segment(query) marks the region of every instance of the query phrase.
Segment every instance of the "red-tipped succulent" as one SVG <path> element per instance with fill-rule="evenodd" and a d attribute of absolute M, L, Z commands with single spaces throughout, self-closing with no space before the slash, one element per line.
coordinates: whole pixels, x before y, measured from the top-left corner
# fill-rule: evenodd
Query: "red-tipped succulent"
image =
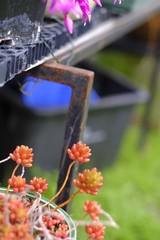
<path fill-rule="evenodd" d="M 35 177 L 31 180 L 30 181 L 30 190 L 33 191 L 39 192 L 41 194 L 45 191 L 47 190 L 48 186 L 47 182 L 46 184 L 46 179 L 44 179 Z"/>
<path fill-rule="evenodd" d="M 89 235 L 89 239 L 97 240 L 101 240 L 104 239 L 105 229 L 106 228 L 103 223 L 99 222 L 98 223 L 91 225 L 86 225 L 85 229 L 86 231 Z"/>
<path fill-rule="evenodd" d="M 81 163 L 85 163 L 90 161 L 91 151 L 91 150 L 86 144 L 82 144 L 80 141 L 76 144 L 73 144 L 72 148 L 67 150 L 67 152 L 71 160 L 76 161 L 81 164 Z"/>
<path fill-rule="evenodd" d="M 86 200 L 83 207 L 83 210 L 89 214 L 91 218 L 95 221 L 98 221 L 99 219 L 99 215 L 100 215 L 102 214 L 101 205 L 97 203 L 99 202 L 93 200 L 93 201 Z"/>
<path fill-rule="evenodd" d="M 102 187 L 103 183 L 103 178 L 101 174 L 101 172 L 97 172 L 97 170 L 98 169 L 94 168 L 90 170 L 89 169 L 85 169 L 83 172 L 78 174 L 78 179 L 76 180 L 75 178 L 73 181 L 74 185 L 78 188 L 81 193 L 86 192 L 87 194 L 96 195 L 101 187 Z"/>
<path fill-rule="evenodd" d="M 32 148 L 22 145 L 17 147 L 7 158 L 0 161 L 2 163 L 11 159 L 17 163 L 14 169 L 11 176 L 8 181 L 8 187 L 4 194 L 0 194 L 0 240 L 25 240 L 44 239 L 46 235 L 46 239 L 70 239 L 70 232 L 74 229 L 70 229 L 68 224 L 60 212 L 56 211 L 60 208 L 64 206 L 74 199 L 75 196 L 80 193 L 86 193 L 92 195 L 97 195 L 99 190 L 103 184 L 103 178 L 100 171 L 99 173 L 96 168 L 86 169 L 81 173 L 78 174 L 78 178 L 73 180 L 73 184 L 79 189 L 71 195 L 68 199 L 57 206 L 53 208 L 49 205 L 64 189 L 68 180 L 72 167 L 76 162 L 80 164 L 90 162 L 91 150 L 87 145 L 80 142 L 80 141 L 73 145 L 67 152 L 71 160 L 66 177 L 59 191 L 49 199 L 47 203 L 41 203 L 41 196 L 48 187 L 46 179 L 35 177 L 30 180 L 29 184 L 26 183 L 26 178 L 23 177 L 25 173 L 25 167 L 29 168 L 32 166 L 33 156 Z M 87 224 L 85 229 L 89 236 L 88 239 L 101 240 L 104 238 L 105 227 L 100 220 L 100 215 L 104 213 L 97 201 L 92 201 L 86 200 L 83 209 L 86 213 L 82 219 L 87 215 L 89 215 L 91 219 Z M 22 174 L 16 176 L 17 167 L 22 166 Z M 32 198 L 30 194 L 26 194 L 28 190 L 36 192 L 35 198 Z M 11 187 L 13 191 L 9 191 Z"/>
<path fill-rule="evenodd" d="M 27 240 L 34 240 L 33 236 L 30 233 L 30 225 L 28 213 L 28 209 L 24 203 L 18 198 L 14 196 L 5 197 L 7 196 L 5 195 L 0 195 L 1 196 L 0 201 L 0 207 L 1 205 L 0 212 L 0 239 L 9 240 L 18 240 L 22 239 Z"/>
<path fill-rule="evenodd" d="M 22 176 L 15 176 L 11 177 L 8 181 L 8 184 L 12 187 L 14 192 L 24 192 L 27 187 L 26 180 L 27 179 L 20 177 Z"/>
<path fill-rule="evenodd" d="M 28 147 L 29 146 L 20 145 L 22 146 L 17 146 L 13 153 L 11 153 L 9 154 L 10 158 L 18 164 L 20 164 L 25 167 L 30 168 L 28 167 L 32 167 L 33 157 L 33 152 L 32 154 L 33 149 Z"/>

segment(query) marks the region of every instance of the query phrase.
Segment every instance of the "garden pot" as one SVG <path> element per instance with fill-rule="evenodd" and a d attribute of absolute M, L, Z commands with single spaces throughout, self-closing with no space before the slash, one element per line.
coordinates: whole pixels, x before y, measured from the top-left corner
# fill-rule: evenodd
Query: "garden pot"
<path fill-rule="evenodd" d="M 61 209 L 56 210 L 57 212 L 61 214 L 66 223 L 68 224 L 70 232 L 69 237 L 66 238 L 69 239 L 76 240 L 76 236 L 77 234 L 75 225 L 73 221 L 70 217 L 64 210 L 60 208 Z M 35 195 L 32 193 L 27 193 L 26 196 L 28 198 L 30 202 L 35 199 Z M 41 205 L 42 204 L 45 204 L 49 201 L 45 198 L 43 196 L 40 200 Z M 6 188 L 0 188 L 0 194 L 6 192 Z M 49 205 L 51 209 L 56 207 L 56 204 L 52 203 L 49 204 Z M 14 191 L 10 190 L 9 189 L 9 193 L 14 194 L 18 196 L 18 194 L 12 192 Z M 65 237 L 64 239 L 66 239 Z"/>
<path fill-rule="evenodd" d="M 0 43 L 9 44 L 13 45 L 17 44 L 32 43 L 38 40 L 43 19 L 47 1 L 39 0 L 1 0 L 0 11 Z"/>

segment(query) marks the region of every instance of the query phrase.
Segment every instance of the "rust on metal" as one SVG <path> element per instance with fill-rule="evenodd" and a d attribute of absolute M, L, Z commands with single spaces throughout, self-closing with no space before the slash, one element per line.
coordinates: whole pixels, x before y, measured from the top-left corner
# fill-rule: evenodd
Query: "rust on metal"
<path fill-rule="evenodd" d="M 66 128 L 64 136 L 64 140 L 61 159 L 60 160 L 60 169 L 58 180 L 57 188 L 60 188 L 64 180 L 69 166 L 71 161 L 66 153 L 67 148 L 72 146 L 72 144 L 77 142 L 81 139 L 87 116 L 88 108 L 89 97 L 93 82 L 94 72 L 74 67 L 62 65 L 52 61 L 53 62 L 48 62 L 33 69 L 26 74 L 28 74 L 38 78 L 40 78 L 54 82 L 67 85 L 72 88 L 72 94 L 68 111 L 67 116 L 66 124 Z M 62 193 L 59 196 L 56 201 L 57 204 L 66 201 L 69 197 L 71 193 L 72 189 L 72 180 L 77 167 L 76 168 L 76 164 L 72 169 L 71 173 L 66 186 Z M 67 210 L 67 206 L 63 209 Z"/>

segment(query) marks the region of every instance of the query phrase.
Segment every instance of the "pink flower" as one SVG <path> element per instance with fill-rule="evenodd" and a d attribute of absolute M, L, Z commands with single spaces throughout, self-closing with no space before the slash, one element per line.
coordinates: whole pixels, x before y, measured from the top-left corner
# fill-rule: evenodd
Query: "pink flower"
<path fill-rule="evenodd" d="M 119 5 L 120 4 L 122 3 L 122 0 L 118 0 Z M 117 2 L 117 0 L 114 0 L 114 4 L 116 4 Z"/>
<path fill-rule="evenodd" d="M 81 15 L 82 17 L 83 22 L 86 22 L 88 18 L 89 22 L 91 18 L 91 12 L 89 0 L 52 0 L 51 4 L 49 8 L 49 12 L 53 14 L 56 13 L 61 13 L 64 17 L 64 23 L 69 32 L 72 33 L 73 31 L 73 20 L 71 16 L 71 15 L 77 18 L 77 19 L 80 18 Z M 95 3 L 101 7 L 102 5 L 100 1 L 101 0 L 93 0 Z"/>
<path fill-rule="evenodd" d="M 100 0 L 94 0 L 94 1 L 98 6 L 102 7 L 102 4 Z"/>
<path fill-rule="evenodd" d="M 83 22 L 86 22 L 87 18 L 89 21 L 91 17 L 91 11 L 90 7 L 89 2 L 88 0 L 76 0 L 79 4 L 80 8 L 82 12 L 82 18 Z"/>
<path fill-rule="evenodd" d="M 73 33 L 73 21 L 69 14 L 66 14 L 64 20 L 65 25 L 69 32 L 69 33 Z"/>
<path fill-rule="evenodd" d="M 69 32 L 72 33 L 73 31 L 73 21 L 71 17 L 70 18 L 70 14 L 72 14 L 78 18 L 80 17 L 82 13 L 79 7 L 78 3 L 75 2 L 75 0 L 58 0 L 52 0 L 52 4 L 50 5 L 49 12 L 53 14 L 59 13 L 63 14 L 64 18 L 64 23 Z"/>

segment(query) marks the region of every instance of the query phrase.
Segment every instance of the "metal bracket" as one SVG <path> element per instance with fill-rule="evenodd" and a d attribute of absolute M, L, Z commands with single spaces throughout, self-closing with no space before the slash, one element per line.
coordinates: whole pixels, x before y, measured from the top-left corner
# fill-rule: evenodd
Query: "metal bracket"
<path fill-rule="evenodd" d="M 60 164 L 60 169 L 57 188 L 60 188 L 64 180 L 69 166 L 71 162 L 67 154 L 66 150 L 72 146 L 73 144 L 78 142 L 81 138 L 82 134 L 85 124 L 87 116 L 90 91 L 92 87 L 94 75 L 94 72 L 74 67 L 61 65 L 53 62 L 48 62 L 42 65 L 27 72 L 27 74 L 31 75 L 35 77 L 67 85 L 72 88 L 72 94 L 71 98 L 68 112 L 67 116 L 66 127 L 63 146 L 61 159 Z M 56 201 L 57 204 L 66 201 L 69 197 L 71 193 L 73 175 L 77 169 L 76 164 L 72 169 L 72 170 L 67 183 L 63 191 L 59 196 Z M 67 210 L 67 207 L 64 209 Z"/>

